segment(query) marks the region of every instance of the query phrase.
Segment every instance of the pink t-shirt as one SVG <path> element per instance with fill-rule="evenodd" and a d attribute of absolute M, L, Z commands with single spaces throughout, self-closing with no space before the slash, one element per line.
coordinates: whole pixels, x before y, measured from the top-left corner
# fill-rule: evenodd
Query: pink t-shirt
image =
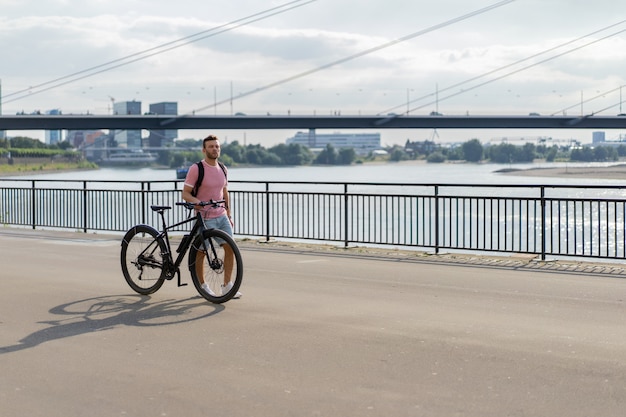
<path fill-rule="evenodd" d="M 204 171 L 203 181 L 196 196 L 200 201 L 218 200 L 222 200 L 224 197 L 223 189 L 228 185 L 226 176 L 219 164 L 212 166 L 207 164 L 205 160 L 202 160 Z M 210 206 L 205 206 L 202 211 L 203 218 L 214 218 L 222 216 L 226 213 L 226 209 L 223 207 L 214 208 Z M 184 184 L 186 186 L 194 187 L 197 180 L 199 171 L 197 164 L 192 164 L 189 169 Z"/>

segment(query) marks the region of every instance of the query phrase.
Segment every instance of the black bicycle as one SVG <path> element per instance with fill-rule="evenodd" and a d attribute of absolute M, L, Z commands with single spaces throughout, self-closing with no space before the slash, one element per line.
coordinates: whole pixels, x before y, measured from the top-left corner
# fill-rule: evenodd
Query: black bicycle
<path fill-rule="evenodd" d="M 194 285 L 201 296 L 213 303 L 223 303 L 233 298 L 241 286 L 243 274 L 243 265 L 240 251 L 233 238 L 221 230 L 207 228 L 199 212 L 185 220 L 169 226 L 166 223 L 164 213 L 170 206 L 154 205 L 150 208 L 161 216 L 162 231 L 158 231 L 151 226 L 143 224 L 137 225 L 128 230 L 121 243 L 121 265 L 124 276 L 129 286 L 138 293 L 144 295 L 151 294 L 160 289 L 165 280 L 171 280 L 176 274 L 178 278 L 178 286 L 186 286 L 181 282 L 180 267 L 188 250 L 188 265 Z M 190 233 L 184 235 L 177 249 L 178 254 L 175 260 L 172 253 L 168 231 L 187 223 L 196 221 Z M 191 210 L 196 206 L 221 207 L 225 200 L 212 201 L 195 203 L 180 202 L 176 204 Z"/>

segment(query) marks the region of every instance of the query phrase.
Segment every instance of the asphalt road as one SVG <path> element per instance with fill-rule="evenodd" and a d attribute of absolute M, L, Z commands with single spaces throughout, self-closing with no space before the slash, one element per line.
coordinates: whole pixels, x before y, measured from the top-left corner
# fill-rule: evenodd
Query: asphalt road
<path fill-rule="evenodd" d="M 119 236 L 0 229 L 0 416 L 27 416 L 409 416 L 604 416 L 626 416 L 626 279 L 615 277 L 515 268 L 413 261 L 399 259 L 285 250 L 268 245 L 242 244 L 245 269 L 242 299 L 215 306 L 196 295 L 193 285 L 178 288 L 172 280 L 151 297 L 135 295 L 124 282 L 119 265 Z"/>

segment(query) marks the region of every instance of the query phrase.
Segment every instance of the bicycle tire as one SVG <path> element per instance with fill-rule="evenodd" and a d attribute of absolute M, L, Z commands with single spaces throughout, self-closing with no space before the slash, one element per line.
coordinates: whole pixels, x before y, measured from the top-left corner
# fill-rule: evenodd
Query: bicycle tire
<path fill-rule="evenodd" d="M 164 260 L 163 255 L 167 250 L 166 244 L 159 236 L 159 232 L 151 226 L 145 225 L 137 225 L 128 230 L 122 241 L 121 248 L 121 265 L 124 277 L 129 286 L 136 292 L 143 295 L 151 294 L 157 291 L 164 283 L 166 276 L 164 268 Z"/>
<path fill-rule="evenodd" d="M 243 263 L 241 253 L 234 239 L 226 233 L 217 229 L 210 229 L 203 232 L 203 238 L 197 236 L 190 248 L 188 256 L 188 264 L 193 283 L 200 295 L 210 302 L 218 304 L 228 301 L 235 295 L 241 286 L 243 275 Z M 226 294 L 222 294 L 223 284 L 227 281 L 233 281 L 233 286 Z M 229 248 L 232 253 L 232 268 L 230 274 L 228 272 L 229 266 L 227 255 Z M 199 255 L 202 259 L 202 281 L 200 277 L 200 271 L 196 266 Z M 203 282 L 207 283 L 211 289 L 213 295 L 205 291 L 202 287 Z M 206 244 L 210 256 L 204 256 L 203 240 Z"/>

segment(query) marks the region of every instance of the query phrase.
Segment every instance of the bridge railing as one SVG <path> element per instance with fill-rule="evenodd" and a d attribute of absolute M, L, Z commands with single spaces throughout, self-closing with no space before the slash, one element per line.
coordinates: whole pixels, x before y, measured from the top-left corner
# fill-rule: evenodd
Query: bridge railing
<path fill-rule="evenodd" d="M 626 259 L 626 188 L 605 186 L 511 185 L 340 183 L 230 181 L 229 189 L 235 224 L 235 233 L 240 236 L 341 243 L 345 245 L 385 245 L 438 251 L 447 250 L 526 253 L 540 255 Z M 23 227 L 123 232 L 139 222 L 159 227 L 158 218 L 148 207 L 153 204 L 170 205 L 174 208 L 166 213 L 169 225 L 188 215 L 183 208 L 174 205 L 181 197 L 182 181 L 133 182 L 33 180 L 0 180 L 0 224 Z"/>

